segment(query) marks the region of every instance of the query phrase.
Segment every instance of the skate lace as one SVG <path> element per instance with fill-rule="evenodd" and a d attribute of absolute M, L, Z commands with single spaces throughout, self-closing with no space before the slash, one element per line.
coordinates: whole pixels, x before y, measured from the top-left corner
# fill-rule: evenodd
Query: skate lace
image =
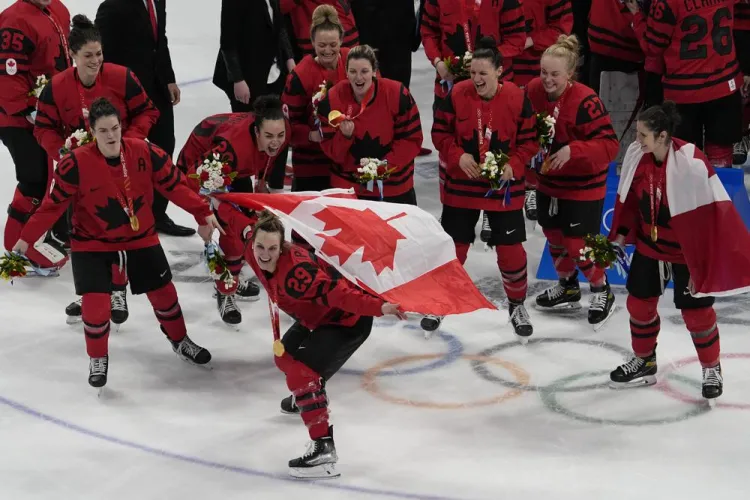
<path fill-rule="evenodd" d="M 632 357 L 628 362 L 620 366 L 624 373 L 628 375 L 636 372 L 645 364 L 644 360 L 638 357 Z"/>
<path fill-rule="evenodd" d="M 305 459 L 311 457 L 315 455 L 317 451 L 317 445 L 318 445 L 317 441 L 310 441 L 307 446 L 306 452 L 305 453 L 302 458 Z"/>
<path fill-rule="evenodd" d="M 562 296 L 565 292 L 565 288 L 559 284 L 545 290 L 545 292 L 550 300 L 555 300 Z"/>
<path fill-rule="evenodd" d="M 525 202 L 527 210 L 537 210 L 536 191 L 531 189 L 530 191 L 526 191 L 525 196 Z"/>
<path fill-rule="evenodd" d="M 240 281 L 237 287 L 237 293 L 241 294 L 245 292 L 248 287 L 249 280 L 240 280 Z"/>
<path fill-rule="evenodd" d="M 742 141 L 735 143 L 733 147 L 733 154 L 744 155 L 747 151 L 747 145 L 746 143 L 743 139 Z"/>
<path fill-rule="evenodd" d="M 511 321 L 515 324 L 520 325 L 530 325 L 530 318 L 524 306 L 520 305 L 515 307 L 513 311 L 510 316 Z"/>
<path fill-rule="evenodd" d="M 78 306 L 82 306 L 82 297 L 79 297 L 74 303 L 80 305 Z"/>
<path fill-rule="evenodd" d="M 222 297 L 221 307 L 220 312 L 223 316 L 226 312 L 239 311 L 234 294 L 231 295 L 226 295 Z"/>
<path fill-rule="evenodd" d="M 114 310 L 125 310 L 126 306 L 125 291 L 114 291 L 111 295 L 111 308 Z"/>
<path fill-rule="evenodd" d="M 483 216 L 482 231 L 491 231 L 491 228 L 488 216 L 487 217 L 486 211 Z"/>
<path fill-rule="evenodd" d="M 590 301 L 590 305 L 589 309 L 597 311 L 604 311 L 606 307 L 608 295 L 608 293 L 606 290 L 601 292 L 597 292 L 593 294 Z"/>
<path fill-rule="evenodd" d="M 703 385 L 718 386 L 722 385 L 723 379 L 720 370 L 717 366 L 713 368 L 705 368 L 703 371 Z"/>
<path fill-rule="evenodd" d="M 96 375 L 100 375 L 106 373 L 107 369 L 108 359 L 105 357 L 101 357 L 99 358 L 91 358 L 90 365 L 90 370 L 92 374 Z"/>
<path fill-rule="evenodd" d="M 180 349 L 182 353 L 191 358 L 195 358 L 200 352 L 202 348 L 195 344 L 190 338 L 186 336 L 180 343 Z"/>

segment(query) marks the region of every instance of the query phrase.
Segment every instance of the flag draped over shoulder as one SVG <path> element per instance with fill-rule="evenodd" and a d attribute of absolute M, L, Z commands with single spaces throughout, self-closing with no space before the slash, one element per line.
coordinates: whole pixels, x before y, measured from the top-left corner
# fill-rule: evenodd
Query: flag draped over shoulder
<path fill-rule="evenodd" d="M 666 192 L 671 218 L 670 224 L 682 249 L 691 277 L 691 294 L 696 297 L 736 295 L 750 291 L 750 235 L 715 171 L 708 163 L 703 153 L 692 144 L 674 138 L 666 162 Z M 634 142 L 628 149 L 624 159 L 618 191 L 612 228 L 616 230 L 631 185 L 643 153 L 638 143 Z"/>
<path fill-rule="evenodd" d="M 281 218 L 287 228 L 295 231 L 314 248 L 317 255 L 332 265 L 353 283 L 389 302 L 399 304 L 404 311 L 443 316 L 471 312 L 482 308 L 497 309 L 478 290 L 456 256 L 454 243 L 434 217 L 417 206 L 358 200 L 345 190 L 330 190 L 321 192 L 278 194 L 233 193 L 216 195 L 219 200 L 256 210 L 268 209 Z"/>

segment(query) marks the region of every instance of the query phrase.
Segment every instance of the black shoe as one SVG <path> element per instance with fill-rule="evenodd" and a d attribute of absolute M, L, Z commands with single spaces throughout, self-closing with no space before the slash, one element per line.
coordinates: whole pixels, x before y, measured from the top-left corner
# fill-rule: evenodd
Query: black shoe
<path fill-rule="evenodd" d="M 317 479 L 338 477 L 340 475 L 335 466 L 338 459 L 333 438 L 333 430 L 330 426 L 328 435 L 313 441 L 309 444 L 306 453 L 301 457 L 289 461 L 290 475 L 297 478 L 304 479 Z"/>
<path fill-rule="evenodd" d="M 129 318 L 129 313 L 126 296 L 127 294 L 126 290 L 114 290 L 111 294 L 111 321 L 116 325 L 123 324 Z"/>
<path fill-rule="evenodd" d="M 723 378 L 720 364 L 711 368 L 703 368 L 702 396 L 707 399 L 710 400 L 714 399 L 722 395 L 723 391 Z"/>
<path fill-rule="evenodd" d="M 196 365 L 206 365 L 211 361 L 212 357 L 208 350 L 196 344 L 186 335 L 180 342 L 176 342 L 169 339 L 173 350 L 180 358 Z M 162 326 L 162 332 L 166 334 Z"/>
<path fill-rule="evenodd" d="M 509 318 L 516 334 L 523 341 L 525 340 L 533 334 L 533 327 L 530 321 L 530 319 L 523 303 L 517 303 L 509 302 Z"/>
<path fill-rule="evenodd" d="M 67 316 L 66 323 L 71 325 L 80 322 L 82 319 L 82 298 L 80 298 L 75 301 L 71 303 L 66 307 L 65 311 Z"/>
<path fill-rule="evenodd" d="M 427 315 L 421 319 L 420 325 L 423 330 L 429 332 L 433 332 L 439 328 L 442 322 L 443 316 Z"/>
<path fill-rule="evenodd" d="M 640 358 L 634 355 L 629 361 L 619 366 L 610 373 L 610 387 L 615 388 L 626 388 L 652 385 L 656 383 L 657 366 L 655 353 L 645 358 Z"/>
<path fill-rule="evenodd" d="M 481 231 L 480 232 L 480 240 L 485 243 L 487 243 L 490 241 L 492 234 L 491 226 L 490 225 L 488 216 L 486 211 L 483 211 Z"/>
<path fill-rule="evenodd" d="M 300 414 L 300 409 L 296 404 L 294 395 L 291 395 L 281 401 L 281 412 L 285 414 Z"/>
<path fill-rule="evenodd" d="M 596 327 L 601 327 L 614 311 L 615 299 L 614 295 L 611 291 L 609 284 L 605 283 L 604 285 L 597 287 L 591 286 L 592 293 L 588 313 L 588 322 Z"/>
<path fill-rule="evenodd" d="M 536 303 L 538 308 L 545 309 L 580 308 L 581 293 L 579 282 L 577 278 L 578 272 L 576 271 L 574 275 L 568 278 L 560 278 L 558 284 L 545 290 L 536 297 Z"/>
<path fill-rule="evenodd" d="M 194 229 L 177 225 L 169 217 L 165 216 L 156 221 L 155 226 L 156 232 L 172 236 L 183 237 L 191 236 L 197 233 Z"/>
<path fill-rule="evenodd" d="M 536 193 L 536 189 L 526 189 L 525 194 L 524 210 L 527 219 L 531 221 L 537 221 L 537 208 Z"/>
<path fill-rule="evenodd" d="M 254 301 L 259 299 L 260 288 L 257 284 L 253 282 L 249 280 L 240 280 L 235 294 L 238 299 L 243 300 Z"/>
<path fill-rule="evenodd" d="M 108 367 L 108 355 L 103 356 L 105 357 L 90 358 L 90 372 L 88 381 L 91 386 L 95 388 L 100 388 L 106 385 L 107 381 Z"/>

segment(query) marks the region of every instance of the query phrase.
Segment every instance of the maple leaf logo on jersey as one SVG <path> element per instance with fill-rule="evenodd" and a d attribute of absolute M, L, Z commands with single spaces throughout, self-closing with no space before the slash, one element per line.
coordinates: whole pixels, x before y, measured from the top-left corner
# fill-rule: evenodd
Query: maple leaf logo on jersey
<path fill-rule="evenodd" d="M 476 129 L 473 129 L 472 138 L 468 140 L 464 139 L 461 140 L 463 149 L 465 153 L 471 154 L 477 163 L 480 163 L 478 144 L 478 134 Z M 501 141 L 497 135 L 497 131 L 493 131 L 491 136 L 490 143 L 488 150 L 491 151 L 501 151 L 506 154 L 508 154 L 510 147 L 510 140 Z"/>
<path fill-rule="evenodd" d="M 338 257 L 341 266 L 358 250 L 363 249 L 362 262 L 369 261 L 379 276 L 385 269 L 393 269 L 396 249 L 398 241 L 408 239 L 387 222 L 407 215 L 403 212 L 387 219 L 383 219 L 371 209 L 359 210 L 343 206 L 328 206 L 314 216 L 325 224 L 323 231 L 340 230 L 333 235 L 318 233 L 325 241 L 321 248 L 323 253 L 331 257 Z M 361 232 L 363 227 L 367 227 L 367 233 Z"/>
<path fill-rule="evenodd" d="M 61 72 L 65 70 L 69 67 L 69 61 L 66 53 L 64 48 L 61 44 L 59 47 L 59 55 L 54 59 L 55 63 L 55 68 L 57 72 Z"/>
<path fill-rule="evenodd" d="M 451 51 L 453 55 L 459 56 L 463 56 L 467 51 L 466 43 L 464 33 L 463 27 L 460 25 L 456 25 L 456 29 L 453 33 L 449 34 L 445 37 L 445 44 Z"/>
<path fill-rule="evenodd" d="M 382 145 L 378 138 L 372 138 L 368 132 L 360 139 L 356 137 L 350 150 L 358 165 L 362 158 L 373 158 L 384 159 L 385 155 L 390 151 L 390 148 Z"/>
<path fill-rule="evenodd" d="M 130 220 L 117 199 L 107 197 L 107 206 L 96 206 L 96 216 L 107 223 L 106 231 L 108 231 L 116 229 L 124 225 L 130 225 Z M 133 208 L 135 215 L 144 205 L 143 196 L 140 196 L 133 201 Z"/>

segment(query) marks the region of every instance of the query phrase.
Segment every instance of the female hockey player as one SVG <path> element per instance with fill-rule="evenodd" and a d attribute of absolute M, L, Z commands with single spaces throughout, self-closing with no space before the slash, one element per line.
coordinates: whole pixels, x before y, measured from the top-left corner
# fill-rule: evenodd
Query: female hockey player
<path fill-rule="evenodd" d="M 186 360 L 201 365 L 210 362 L 210 353 L 189 339 L 167 260 L 156 233 L 151 205 L 155 188 L 171 201 L 194 215 L 200 226 L 198 231 L 204 239 L 210 239 L 212 232 L 219 224 L 206 201 L 189 189 L 181 172 L 176 168 L 163 150 L 141 139 L 122 137 L 122 127 L 118 109 L 104 97 L 90 104 L 88 119 L 96 142 L 81 146 L 62 158 L 55 172 L 51 190 L 25 227 L 13 250 L 22 253 L 72 205 L 71 259 L 76 293 L 82 296 L 82 311 L 87 352 L 90 357 L 89 385 L 100 388 L 106 384 L 108 372 L 108 342 L 111 314 L 110 295 L 112 288 L 112 273 L 114 264 L 127 270 L 132 294 L 146 294 L 153 307 L 156 316 L 175 353 Z"/>
<path fill-rule="evenodd" d="M 530 103 L 520 88 L 511 82 L 498 83 L 502 70 L 502 57 L 493 38 L 486 37 L 480 41 L 471 61 L 471 80 L 458 83 L 436 109 L 432 135 L 433 142 L 441 155 L 440 178 L 440 192 L 443 208 L 440 220 L 444 229 L 454 240 L 459 261 L 464 264 L 475 237 L 475 227 L 482 209 L 487 214 L 491 228 L 491 236 L 488 242 L 495 249 L 505 291 L 509 301 L 510 320 L 517 335 L 527 338 L 534 332 L 524 305 L 527 289 L 527 257 L 522 243 L 526 240 L 525 221 L 523 215 L 524 189 L 524 170 L 537 151 L 534 114 Z M 510 157 L 500 179 L 508 184 L 502 189 L 492 189 L 489 181 L 481 175 L 481 165 L 485 162 L 487 153 L 502 153 Z M 421 321 L 427 331 L 436 329 L 440 319 L 428 316 Z"/>
<path fill-rule="evenodd" d="M 318 111 L 323 127 L 322 151 L 334 162 L 331 172 L 331 186 L 337 188 L 354 188 L 359 198 L 416 205 L 416 196 L 413 186 L 414 160 L 420 151 L 423 137 L 418 109 L 410 92 L 403 84 L 384 78 L 376 78 L 377 60 L 373 49 L 365 44 L 351 49 L 347 57 L 347 81 L 343 81 L 332 87 L 319 105 Z M 370 191 L 365 183 L 360 181 L 358 171 L 362 157 L 387 161 L 392 172 L 383 181 L 383 192 L 375 185 Z M 332 110 L 342 114 L 344 120 L 340 123 L 330 124 L 328 119 Z"/>
<path fill-rule="evenodd" d="M 609 114 L 596 94 L 588 87 L 573 80 L 578 63 L 578 42 L 575 36 L 562 36 L 546 50 L 541 61 L 541 77 L 533 80 L 527 85 L 527 94 L 536 113 L 546 113 L 555 120 L 553 142 L 538 175 L 537 202 L 539 222 L 549 243 L 550 251 L 560 282 L 536 297 L 537 307 L 544 309 L 578 306 L 581 296 L 576 267 L 581 270 L 589 281 L 592 293 L 588 316 L 588 322 L 598 329 L 614 310 L 614 298 L 603 270 L 589 260 L 579 261 L 580 253 L 584 246 L 584 236 L 599 233 L 600 229 L 609 163 L 615 158 L 619 145 Z"/>
<path fill-rule="evenodd" d="M 711 402 L 723 393 L 723 381 L 720 360 L 720 343 L 713 296 L 735 295 L 750 290 L 750 259 L 747 254 L 750 243 L 750 236 L 706 156 L 695 145 L 673 137 L 680 119 L 674 102 L 667 101 L 661 106 L 654 106 L 642 112 L 637 120 L 637 141 L 630 145 L 624 160 L 610 238 L 618 244 L 633 243 L 635 247 L 627 282 L 628 296 L 627 300 L 634 357 L 609 374 L 614 388 L 654 384 L 657 370 L 655 350 L 660 327 L 657 305 L 668 280 L 674 282 L 674 306 L 680 310 L 695 347 L 703 375 L 702 395 Z"/>
<path fill-rule="evenodd" d="M 306 55 L 319 55 L 314 37 L 310 35 L 316 24 L 315 11 L 322 7 L 333 14 L 326 14 L 332 20 L 334 15 L 342 29 L 340 46 L 351 48 L 359 44 L 359 37 L 353 13 L 348 0 L 280 0 L 280 7 L 282 14 L 289 16 L 293 30 L 289 35 L 295 50 L 295 58 L 298 62 Z"/>

